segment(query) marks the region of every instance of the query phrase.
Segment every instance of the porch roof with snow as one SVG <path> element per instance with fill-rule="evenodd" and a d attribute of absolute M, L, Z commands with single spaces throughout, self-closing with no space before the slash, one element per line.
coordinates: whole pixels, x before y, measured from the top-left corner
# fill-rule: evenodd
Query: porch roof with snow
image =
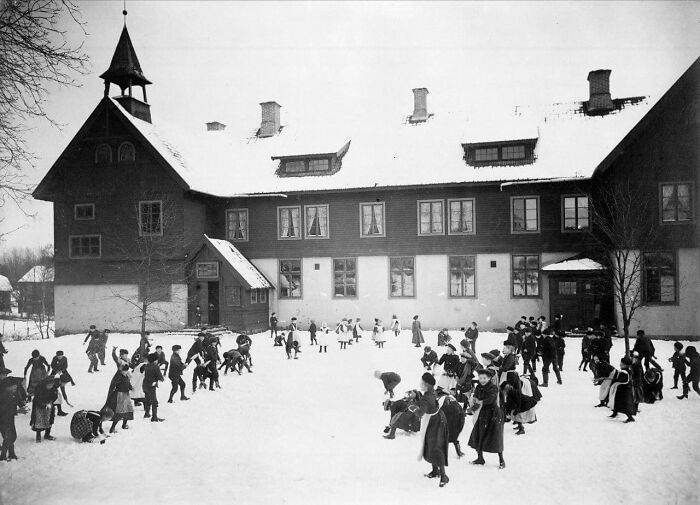
<path fill-rule="evenodd" d="M 541 270 L 545 272 L 566 272 L 589 271 L 599 271 L 607 269 L 603 265 L 589 258 L 570 258 L 542 267 Z"/>
<path fill-rule="evenodd" d="M 225 268 L 227 268 L 248 289 L 274 289 L 274 287 L 258 269 L 246 258 L 241 254 L 235 246 L 226 240 L 213 239 L 204 234 L 204 242 L 201 247 L 208 247 L 220 260 Z"/>
<path fill-rule="evenodd" d="M 6 276 L 0 275 L 0 292 L 11 292 L 13 289 L 11 284 L 9 280 Z"/>
<path fill-rule="evenodd" d="M 47 266 L 38 265 L 33 267 L 24 275 L 18 280 L 18 283 L 50 283 L 54 282 L 54 268 Z"/>

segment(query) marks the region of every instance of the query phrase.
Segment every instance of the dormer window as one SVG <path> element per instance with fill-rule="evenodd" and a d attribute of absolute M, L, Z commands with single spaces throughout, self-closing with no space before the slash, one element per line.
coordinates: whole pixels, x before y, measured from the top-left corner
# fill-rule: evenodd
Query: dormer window
<path fill-rule="evenodd" d="M 530 164 L 535 161 L 535 146 L 537 139 L 526 139 L 524 140 L 480 143 L 474 144 L 462 144 L 465 152 L 464 158 L 467 163 L 472 166 L 498 166 Z"/>
<path fill-rule="evenodd" d="M 294 159 L 282 160 L 281 166 L 280 175 L 303 175 L 309 173 L 315 174 L 318 173 L 326 173 L 330 171 L 331 162 L 330 158 L 311 158 L 309 159 Z"/>

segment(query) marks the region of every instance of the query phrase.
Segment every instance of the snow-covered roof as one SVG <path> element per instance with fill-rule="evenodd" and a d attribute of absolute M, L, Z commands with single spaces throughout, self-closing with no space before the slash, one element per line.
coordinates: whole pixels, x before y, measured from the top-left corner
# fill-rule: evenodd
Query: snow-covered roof
<path fill-rule="evenodd" d="M 8 278 L 2 275 L 0 275 L 0 292 L 12 291 L 12 287 L 10 282 Z"/>
<path fill-rule="evenodd" d="M 38 265 L 33 267 L 23 276 L 19 279 L 18 283 L 29 283 L 54 282 L 54 271 L 53 267 L 47 266 Z"/>
<path fill-rule="evenodd" d="M 241 254 L 235 246 L 226 240 L 213 239 L 204 234 L 206 242 L 218 252 L 229 265 L 233 269 L 240 275 L 247 284 L 249 289 L 269 289 L 274 288 L 264 276 L 250 261 Z"/>
<path fill-rule="evenodd" d="M 588 271 L 604 270 L 606 268 L 599 263 L 589 258 L 580 258 L 576 259 L 568 259 L 542 267 L 542 271 L 550 272 Z"/>
<path fill-rule="evenodd" d="M 585 114 L 585 101 L 528 106 L 514 106 L 470 100 L 468 95 L 456 98 L 433 94 L 428 109 L 431 116 L 426 122 L 412 123 L 407 120 L 411 110 L 404 101 L 390 100 L 362 107 L 352 100 L 329 107 L 313 107 L 295 114 L 293 106 L 282 109 L 281 133 L 265 138 L 255 137 L 260 123 L 259 108 L 238 112 L 234 121 L 225 120 L 226 130 L 207 131 L 203 124 L 179 130 L 161 123 L 151 124 L 131 116 L 115 100 L 111 101 L 158 151 L 193 191 L 224 197 L 308 191 L 325 191 L 379 187 L 590 178 L 599 164 L 649 111 L 665 90 L 657 90 L 655 95 L 614 99 L 615 109 L 606 115 L 592 116 Z M 470 167 L 464 160 L 463 144 L 536 139 L 534 163 Z M 287 177 L 278 175 L 279 157 L 343 152 L 341 168 L 333 174 Z M 346 153 L 343 148 L 350 143 Z"/>

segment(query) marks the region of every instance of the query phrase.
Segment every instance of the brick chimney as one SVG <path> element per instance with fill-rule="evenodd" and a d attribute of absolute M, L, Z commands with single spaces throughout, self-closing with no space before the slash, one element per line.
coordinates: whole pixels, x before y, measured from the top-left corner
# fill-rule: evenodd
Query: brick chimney
<path fill-rule="evenodd" d="M 223 131 L 226 127 L 226 125 L 222 123 L 215 121 L 213 122 L 207 122 L 206 125 L 207 131 Z"/>
<path fill-rule="evenodd" d="M 428 88 L 413 88 L 414 100 L 414 109 L 410 119 L 413 123 L 414 122 L 426 121 L 429 117 L 427 109 L 427 102 Z"/>
<path fill-rule="evenodd" d="M 601 69 L 589 72 L 587 79 L 589 83 L 589 99 L 587 109 L 589 113 L 604 113 L 613 110 L 613 103 L 610 92 L 610 87 L 609 83 L 611 70 Z"/>
<path fill-rule="evenodd" d="M 280 129 L 280 111 L 281 107 L 276 101 L 270 101 L 261 103 L 260 102 L 262 115 L 260 128 L 257 135 L 259 137 L 264 138 L 273 136 L 279 133 Z"/>

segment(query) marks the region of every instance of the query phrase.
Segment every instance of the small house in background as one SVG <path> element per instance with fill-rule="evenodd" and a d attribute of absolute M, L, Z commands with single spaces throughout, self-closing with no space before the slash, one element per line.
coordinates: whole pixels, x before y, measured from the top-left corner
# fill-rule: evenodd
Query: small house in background
<path fill-rule="evenodd" d="M 190 322 L 196 322 L 197 306 L 201 314 L 201 323 L 209 325 L 222 325 L 236 331 L 247 332 L 265 331 L 268 326 L 270 290 L 274 288 L 263 274 L 228 241 L 210 238 L 204 234 L 202 244 L 191 257 L 188 288 Z"/>
<path fill-rule="evenodd" d="M 0 274 L 0 312 L 11 312 L 11 294 L 13 289 L 11 284 L 8 278 Z"/>
<path fill-rule="evenodd" d="M 38 265 L 33 267 L 23 276 L 17 281 L 17 288 L 19 292 L 18 301 L 18 309 L 19 313 L 35 314 L 43 313 L 54 314 L 54 270 L 53 266 Z"/>

